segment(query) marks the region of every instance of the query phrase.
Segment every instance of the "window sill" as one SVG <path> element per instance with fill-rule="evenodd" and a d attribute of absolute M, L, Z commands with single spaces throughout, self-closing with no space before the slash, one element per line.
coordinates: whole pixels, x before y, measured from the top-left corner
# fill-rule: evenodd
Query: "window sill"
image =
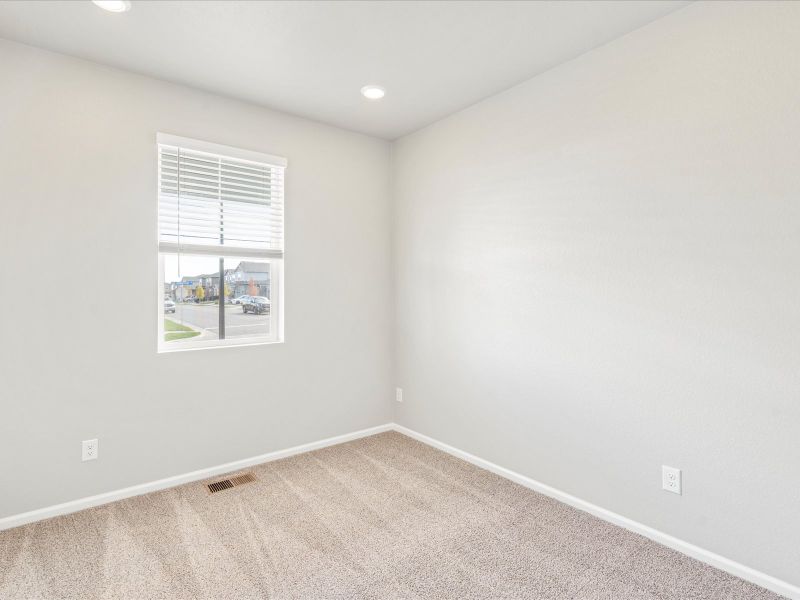
<path fill-rule="evenodd" d="M 193 343 L 174 344 L 170 342 L 159 344 L 157 354 L 170 354 L 178 352 L 185 352 L 203 350 L 212 350 L 228 348 L 258 346 L 280 344 L 284 343 L 284 339 L 264 338 L 249 338 L 248 340 L 239 342 L 230 340 L 208 342 L 204 343 Z"/>

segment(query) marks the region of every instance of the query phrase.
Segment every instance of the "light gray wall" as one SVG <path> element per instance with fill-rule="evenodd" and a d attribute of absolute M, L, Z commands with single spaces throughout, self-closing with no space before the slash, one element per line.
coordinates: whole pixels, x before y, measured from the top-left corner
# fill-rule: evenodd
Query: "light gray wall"
<path fill-rule="evenodd" d="M 621 514 L 795 584 L 800 584 L 800 151 L 800 3 L 715 3 L 695 4 L 397 142 L 395 158 L 398 383 L 406 392 L 396 416 L 401 424 Z M 683 468 L 685 493 L 680 497 L 660 490 L 661 464 Z"/>
<path fill-rule="evenodd" d="M 0 517 L 219 464 L 384 423 L 391 419 L 392 380 L 389 143 L 238 102 L 12 43 L 0 42 L 0 190 L 3 212 L 0 221 L 0 337 Z M 284 156 L 289 160 L 286 178 L 285 344 L 156 355 L 156 131 L 166 132 Z M 100 459 L 89 463 L 80 462 L 80 441 L 96 437 L 100 439 Z M 248 386 L 231 386 L 247 378 Z"/>
<path fill-rule="evenodd" d="M 696 544 L 798 584 L 800 479 L 800 303 L 800 114 L 796 107 L 800 91 L 800 4 L 701 3 L 677 13 L 398 142 L 391 172 L 386 143 L 220 97 L 0 41 L 0 195 L 0 291 L 0 482 L 0 517 L 383 423 L 389 420 L 395 340 L 397 381 L 406 391 L 396 417 L 402 424 Z M 287 206 L 286 344 L 155 355 L 156 130 L 288 156 Z M 659 490 L 662 463 L 684 469 L 685 496 L 678 497 Z M 100 437 L 100 461 L 80 463 L 80 439 Z M 236 395 L 216 375 L 252 376 L 254 388 Z M 389 182 L 395 179 L 394 282 L 391 268 Z"/>

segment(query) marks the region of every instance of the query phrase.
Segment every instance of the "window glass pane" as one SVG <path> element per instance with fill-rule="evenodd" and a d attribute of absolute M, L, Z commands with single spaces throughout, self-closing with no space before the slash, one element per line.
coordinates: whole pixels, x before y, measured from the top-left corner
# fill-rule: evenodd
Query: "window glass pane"
<path fill-rule="evenodd" d="M 226 257 L 221 262 L 218 257 L 190 255 L 164 254 L 164 342 L 166 347 L 172 342 L 206 342 L 224 339 L 246 342 L 248 338 L 262 338 L 274 334 L 274 312 L 272 306 L 272 261 L 242 259 Z M 222 300 L 222 314 L 219 308 Z"/>
<path fill-rule="evenodd" d="M 255 335 L 270 335 L 272 323 L 272 298 L 270 261 L 241 260 L 225 258 L 227 293 L 233 309 L 227 312 L 226 339 L 240 338 Z"/>

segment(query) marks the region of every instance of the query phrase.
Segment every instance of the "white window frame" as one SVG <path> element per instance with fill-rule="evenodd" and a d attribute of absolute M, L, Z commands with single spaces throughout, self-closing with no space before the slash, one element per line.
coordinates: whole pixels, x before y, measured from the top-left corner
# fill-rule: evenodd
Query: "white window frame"
<path fill-rule="evenodd" d="M 284 342 L 284 326 L 283 315 L 284 300 L 283 279 L 285 248 L 279 252 L 269 251 L 256 251 L 245 248 L 229 247 L 200 246 L 160 242 L 157 235 L 158 276 L 157 287 L 158 342 L 157 347 L 158 354 L 194 350 L 228 347 L 241 347 L 280 343 Z M 164 261 L 167 254 L 173 255 L 204 256 L 211 258 L 234 258 L 244 261 L 268 262 L 270 266 L 270 302 L 269 335 L 199 341 L 192 338 L 185 341 L 177 340 L 166 342 L 164 326 L 165 270 Z M 287 164 L 286 158 L 158 132 L 157 137 L 157 149 L 162 145 L 175 146 L 198 152 L 204 152 L 242 160 L 268 164 L 285 168 Z M 161 172 L 158 168 L 156 197 L 157 207 L 161 188 Z M 156 232 L 160 230 L 157 216 L 156 221 Z M 221 290 L 226 282 L 222 281 L 220 285 Z"/>

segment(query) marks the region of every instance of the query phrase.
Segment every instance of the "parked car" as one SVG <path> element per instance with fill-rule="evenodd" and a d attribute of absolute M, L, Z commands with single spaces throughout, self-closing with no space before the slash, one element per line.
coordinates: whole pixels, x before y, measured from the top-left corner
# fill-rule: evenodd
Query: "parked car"
<path fill-rule="evenodd" d="M 247 301 L 242 303 L 243 313 L 265 314 L 269 314 L 270 308 L 270 301 L 268 298 L 261 296 L 254 296 L 250 297 L 249 296 Z"/>
<path fill-rule="evenodd" d="M 165 299 L 164 302 L 164 312 L 167 313 L 175 313 L 176 311 L 176 306 L 175 302 L 170 299 Z"/>
<path fill-rule="evenodd" d="M 230 301 L 234 304 L 242 304 L 250 298 L 250 296 L 246 295 L 242 295 Z"/>

